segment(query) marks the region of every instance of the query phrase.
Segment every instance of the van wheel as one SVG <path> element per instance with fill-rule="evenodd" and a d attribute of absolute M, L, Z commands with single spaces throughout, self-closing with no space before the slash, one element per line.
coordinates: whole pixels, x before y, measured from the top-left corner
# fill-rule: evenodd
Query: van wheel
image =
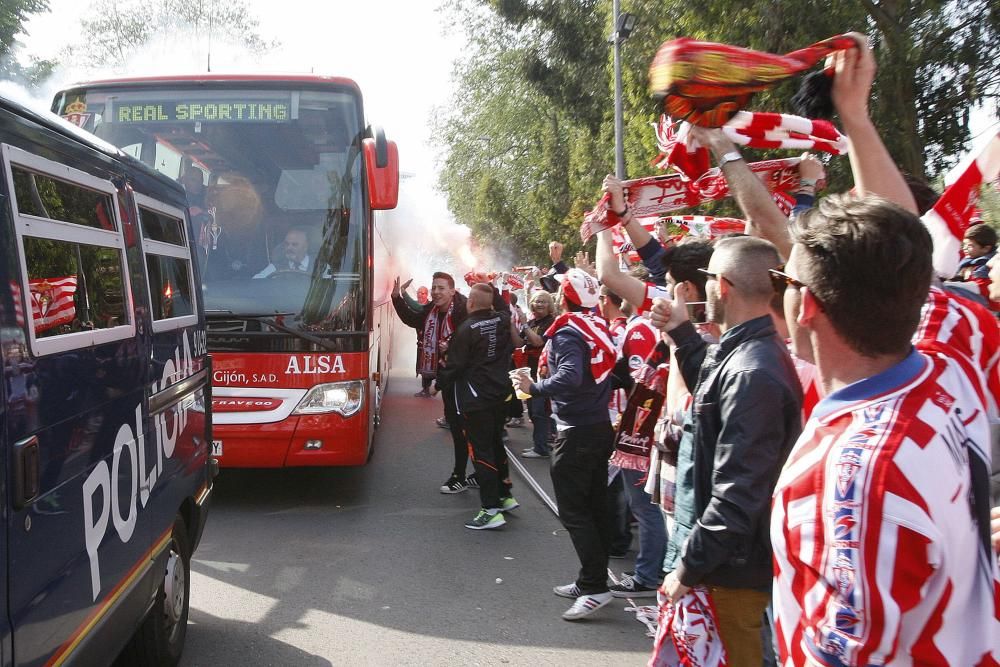
<path fill-rule="evenodd" d="M 153 606 L 149 613 L 118 660 L 118 664 L 145 667 L 175 667 L 179 662 L 185 641 L 190 599 L 190 551 L 185 522 L 180 518 L 176 518 L 167 551 L 167 561 Z"/>

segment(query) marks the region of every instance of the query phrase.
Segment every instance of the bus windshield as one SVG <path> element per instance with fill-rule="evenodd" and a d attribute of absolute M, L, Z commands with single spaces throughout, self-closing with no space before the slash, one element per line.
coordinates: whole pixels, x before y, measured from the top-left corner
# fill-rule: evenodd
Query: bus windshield
<path fill-rule="evenodd" d="M 355 92 L 345 87 L 325 90 L 297 90 L 227 86 L 166 88 L 133 85 L 72 90 L 57 99 L 56 112 L 182 184 L 187 191 L 207 312 L 271 318 L 287 329 L 324 333 L 365 331 L 366 233 L 360 150 L 362 126 L 360 102 Z"/>

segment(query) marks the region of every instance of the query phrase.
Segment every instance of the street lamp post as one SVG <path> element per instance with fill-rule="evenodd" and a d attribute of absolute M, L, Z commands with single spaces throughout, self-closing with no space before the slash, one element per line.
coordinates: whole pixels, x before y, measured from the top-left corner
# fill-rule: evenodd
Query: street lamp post
<path fill-rule="evenodd" d="M 627 13 L 620 13 L 620 0 L 613 0 L 613 33 L 611 39 L 613 44 L 614 60 L 614 110 L 615 132 L 615 168 L 616 176 L 620 179 L 625 179 L 624 147 L 623 142 L 623 112 L 621 58 L 621 46 L 631 33 L 635 24 L 635 16 Z"/>

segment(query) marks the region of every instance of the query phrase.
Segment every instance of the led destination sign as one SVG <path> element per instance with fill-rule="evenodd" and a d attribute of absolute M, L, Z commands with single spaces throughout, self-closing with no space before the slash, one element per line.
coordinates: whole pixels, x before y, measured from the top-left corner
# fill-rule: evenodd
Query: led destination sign
<path fill-rule="evenodd" d="M 288 102 L 256 101 L 243 100 L 239 101 L 213 101 L 208 100 L 195 102 L 166 102 L 123 104 L 114 106 L 114 121 L 119 123 L 174 122 L 196 121 L 201 122 L 285 122 L 291 119 L 290 105 Z"/>

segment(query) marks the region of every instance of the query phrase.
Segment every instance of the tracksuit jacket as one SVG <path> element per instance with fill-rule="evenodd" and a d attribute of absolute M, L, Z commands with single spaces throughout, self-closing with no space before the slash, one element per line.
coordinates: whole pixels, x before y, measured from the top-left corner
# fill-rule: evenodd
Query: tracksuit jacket
<path fill-rule="evenodd" d="M 441 390 L 453 385 L 457 411 L 464 414 L 495 407 L 509 401 L 513 393 L 512 383 L 508 374 L 513 347 L 510 331 L 510 311 L 480 310 L 469 314 L 467 318 L 453 335 L 449 344 L 446 364 L 439 369 L 437 385 Z"/>

